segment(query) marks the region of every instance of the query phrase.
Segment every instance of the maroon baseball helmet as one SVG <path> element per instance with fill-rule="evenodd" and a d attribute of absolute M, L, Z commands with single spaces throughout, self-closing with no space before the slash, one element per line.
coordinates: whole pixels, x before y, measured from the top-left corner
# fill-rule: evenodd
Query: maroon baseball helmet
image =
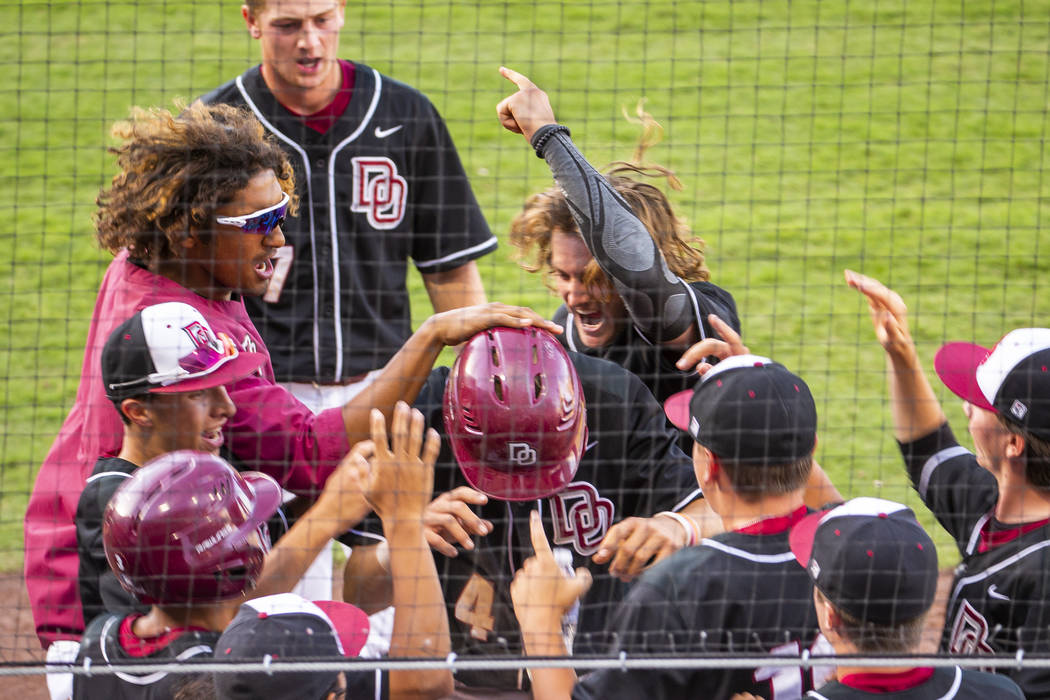
<path fill-rule="evenodd" d="M 103 541 L 108 562 L 123 587 L 147 604 L 205 604 L 235 598 L 254 587 L 270 544 L 264 522 L 275 513 L 281 502 L 281 489 L 269 475 L 253 472 L 239 473 L 220 457 L 184 449 L 158 457 L 135 471 L 113 495 L 103 515 Z"/>
<path fill-rule="evenodd" d="M 585 402 L 579 377 L 565 349 L 548 332 L 533 328 L 518 329 L 499 327 L 480 332 L 466 343 L 451 371 L 444 394 L 443 411 L 446 430 L 455 457 L 467 481 L 478 490 L 499 500 L 520 501 L 542 498 L 559 491 L 574 477 L 585 448 L 587 434 Z"/>

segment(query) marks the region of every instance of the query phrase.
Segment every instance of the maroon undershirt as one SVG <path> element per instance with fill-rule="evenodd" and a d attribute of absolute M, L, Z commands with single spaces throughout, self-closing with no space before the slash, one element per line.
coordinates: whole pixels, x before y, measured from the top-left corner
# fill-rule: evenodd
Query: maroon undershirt
<path fill-rule="evenodd" d="M 302 120 L 307 127 L 321 134 L 325 134 L 344 113 L 349 103 L 355 82 L 355 67 L 352 62 L 339 59 L 339 63 L 342 73 L 342 81 L 341 86 L 332 102 L 320 110 L 310 115 L 303 115 L 282 104 L 285 109 Z"/>
<path fill-rule="evenodd" d="M 151 637 L 140 637 L 135 634 L 132 629 L 134 622 L 143 615 L 139 614 L 126 617 L 121 623 L 119 630 L 119 641 L 121 648 L 132 658 L 145 658 L 166 647 L 173 641 L 185 633 L 194 631 L 207 632 L 206 628 L 198 627 L 192 627 L 172 628 L 159 635 Z"/>
<path fill-rule="evenodd" d="M 808 511 L 807 507 L 803 505 L 788 515 L 765 518 L 760 521 L 736 530 L 736 532 L 749 535 L 770 535 L 780 533 L 790 529 L 807 515 Z"/>
<path fill-rule="evenodd" d="M 934 671 L 933 667 L 918 667 L 901 672 L 893 673 L 859 673 L 849 674 L 839 679 L 842 684 L 855 689 L 873 693 L 886 694 L 900 692 L 922 685 L 933 675 Z"/>

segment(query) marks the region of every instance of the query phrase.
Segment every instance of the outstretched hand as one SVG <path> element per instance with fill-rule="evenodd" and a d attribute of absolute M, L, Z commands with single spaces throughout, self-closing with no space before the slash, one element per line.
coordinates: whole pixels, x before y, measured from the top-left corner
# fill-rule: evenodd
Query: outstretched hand
<path fill-rule="evenodd" d="M 527 77 L 506 67 L 500 67 L 500 74 L 518 87 L 518 91 L 502 100 L 497 106 L 498 117 L 502 126 L 513 133 L 521 133 L 530 143 L 534 132 L 544 125 L 557 123 L 547 94 L 530 81 Z"/>
<path fill-rule="evenodd" d="M 890 355 L 902 354 L 913 350 L 914 344 L 909 331 L 907 317 L 907 306 L 899 294 L 886 286 L 877 279 L 846 269 L 844 275 L 847 284 L 864 295 L 868 302 L 871 318 L 878 341 Z"/>
<path fill-rule="evenodd" d="M 424 526 L 426 539 L 431 548 L 449 557 L 456 557 L 458 553 L 455 545 L 458 544 L 468 550 L 474 549 L 473 535 L 485 536 L 494 529 L 490 521 L 482 519 L 470 506 L 488 503 L 488 496 L 467 486 L 460 486 L 449 492 L 445 492 L 436 497 L 428 506 L 424 514 Z"/>
<path fill-rule="evenodd" d="M 431 327 L 439 341 L 446 346 L 454 346 L 466 341 L 479 332 L 492 327 L 503 326 L 518 328 L 530 326 L 543 329 L 559 335 L 563 330 L 561 326 L 544 318 L 528 307 L 512 306 L 496 302 L 486 304 L 459 308 L 432 315 L 425 323 Z"/>
<path fill-rule="evenodd" d="M 721 338 L 711 337 L 706 338 L 696 343 L 686 350 L 676 363 L 676 367 L 680 370 L 686 371 L 693 368 L 702 376 L 714 366 L 705 359 L 712 356 L 722 360 L 730 356 L 748 354 L 750 350 L 743 343 L 740 336 L 730 325 L 714 314 L 708 314 L 708 321 Z"/>
<path fill-rule="evenodd" d="M 543 633 L 557 628 L 560 637 L 560 622 L 566 611 L 591 587 L 592 579 L 589 571 L 583 567 L 576 569 L 575 577 L 567 576 L 556 561 L 544 531 L 542 521 L 537 511 L 533 511 L 530 516 L 530 534 L 535 556 L 528 559 L 516 573 L 510 587 L 510 591 L 516 616 L 523 633 Z"/>
<path fill-rule="evenodd" d="M 388 441 L 384 415 L 379 410 L 373 409 L 370 416 L 374 454 L 369 461 L 357 454 L 358 477 L 367 500 L 382 520 L 422 520 L 423 513 L 432 496 L 433 484 L 433 469 L 440 447 L 440 438 L 435 430 L 429 429 L 424 442 L 424 419 L 422 413 L 400 401 L 395 406 L 391 427 L 391 440 Z"/>
<path fill-rule="evenodd" d="M 609 562 L 609 573 L 624 582 L 629 582 L 654 563 L 680 549 L 688 543 L 682 527 L 678 522 L 665 517 L 653 517 L 649 518 L 631 517 L 614 524 L 606 534 L 592 560 L 599 565 Z"/>

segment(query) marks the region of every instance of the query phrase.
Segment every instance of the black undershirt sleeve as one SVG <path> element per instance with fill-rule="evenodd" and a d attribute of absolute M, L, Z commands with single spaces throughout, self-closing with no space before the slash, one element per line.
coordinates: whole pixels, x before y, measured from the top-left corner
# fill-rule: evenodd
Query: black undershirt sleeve
<path fill-rule="evenodd" d="M 558 131 L 550 135 L 543 148 L 543 155 L 566 198 L 586 245 L 621 297 L 636 327 L 645 339 L 654 344 L 668 342 L 684 334 L 695 321 L 695 312 L 685 283 L 670 271 L 661 252 L 643 224 L 605 178 L 593 168 L 576 148 L 566 132 Z"/>

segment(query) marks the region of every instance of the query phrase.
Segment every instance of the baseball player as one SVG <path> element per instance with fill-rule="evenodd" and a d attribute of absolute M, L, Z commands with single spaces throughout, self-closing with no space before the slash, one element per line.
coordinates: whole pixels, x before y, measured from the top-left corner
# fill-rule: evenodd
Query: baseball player
<path fill-rule="evenodd" d="M 692 436 L 695 476 L 713 510 L 721 516 L 726 532 L 681 550 L 644 572 L 617 610 L 609 616 L 609 653 L 676 655 L 692 653 L 752 653 L 796 656 L 806 649 L 820 652 L 820 639 L 812 599 L 812 585 L 805 570 L 797 564 L 788 545 L 789 530 L 808 514 L 803 496 L 816 438 L 816 409 L 805 381 L 767 358 L 753 355 L 730 356 L 705 373 L 694 392 L 677 395 L 667 402 L 668 418 Z M 727 698 L 734 693 L 747 692 L 770 698 L 797 698 L 812 687 L 817 669 L 760 667 L 731 669 L 597 670 L 577 680 L 571 669 L 532 669 L 535 698 Z M 536 553 L 516 575 L 510 591 L 528 655 L 565 655 L 559 620 L 588 586 L 587 571 L 580 569 L 569 579 L 555 561 L 539 520 L 532 521 L 532 544 Z"/>
<path fill-rule="evenodd" d="M 219 458 L 205 453 L 172 452 L 140 468 L 117 490 L 105 512 L 103 538 L 107 557 L 122 586 L 151 608 L 146 614 L 107 613 L 93 619 L 83 635 L 76 663 L 119 664 L 139 659 L 157 662 L 176 662 L 208 654 L 229 620 L 228 600 L 235 599 L 251 589 L 262 572 L 269 536 L 261 529 L 280 504 L 282 490 L 272 478 L 258 472 L 239 473 Z M 187 675 L 159 672 L 146 674 L 115 673 L 75 676 L 72 698 L 170 698 Z"/>
<path fill-rule="evenodd" d="M 557 123 L 546 94 L 521 75 L 504 67 L 500 72 L 518 86 L 519 90 L 498 105 L 499 120 L 507 130 L 523 135 L 550 167 L 557 185 L 530 198 L 511 226 L 511 241 L 534 262 L 525 266 L 531 271 L 546 270 L 563 303 L 553 318 L 567 329 L 561 341 L 572 350 L 612 360 L 640 376 L 661 403 L 672 394 L 693 387 L 697 373 L 680 369 L 675 363 L 682 351 L 693 343 L 718 333 L 706 319 L 714 313 L 739 333 L 741 325 L 731 293 L 709 282 L 710 275 L 701 250 L 690 245 L 692 236 L 661 190 L 628 176 L 647 173 L 646 169 L 624 163 L 604 176 L 594 169 L 572 143 L 568 128 Z"/>
<path fill-rule="evenodd" d="M 917 655 L 926 615 L 934 600 L 938 575 L 936 546 L 907 507 L 888 500 L 859 497 L 835 508 L 809 515 L 790 531 L 791 550 L 810 575 L 814 584 L 814 601 L 822 633 L 834 649 L 836 656 Z M 836 669 L 835 679 L 805 697 L 820 700 L 858 700 L 885 697 L 889 694 L 905 700 L 1024 698 L 1018 686 L 1006 677 L 953 667 L 857 667 L 844 660 Z"/>
<path fill-rule="evenodd" d="M 164 454 L 178 450 L 194 450 L 218 455 L 223 443 L 222 428 L 236 410 L 224 386 L 256 371 L 266 360 L 260 353 L 239 352 L 230 338 L 217 336 L 196 309 L 178 301 L 147 307 L 116 328 L 109 337 L 102 352 L 102 373 L 106 396 L 113 402 L 124 424 L 124 440 L 117 456 L 100 456 L 80 496 L 75 518 L 79 564 L 79 590 L 84 618 L 89 621 L 105 611 L 127 613 L 149 609 L 126 592 L 110 568 L 103 547 L 102 529 L 103 513 L 114 492 L 138 467 Z"/>
<path fill-rule="evenodd" d="M 448 607 L 453 649 L 458 655 L 521 655 L 520 633 L 512 612 L 508 588 L 515 571 L 530 553 L 528 511 L 538 508 L 553 533 L 566 567 L 585 567 L 593 573 L 595 584 L 565 625 L 577 654 L 603 647 L 600 635 L 615 603 L 625 596 L 627 582 L 653 561 L 697 540 L 696 525 L 690 517 L 704 507 L 688 458 L 677 446 L 677 436 L 667 426 L 659 405 L 637 377 L 611 362 L 565 351 L 551 334 L 498 327 L 477 335 L 464 346 L 452 369 L 436 369 L 416 404 L 435 426 L 442 426 L 445 437 L 436 467 L 436 500 L 429 514 L 432 546 L 443 554 L 437 564 Z M 527 682 L 519 671 L 458 672 L 456 680 L 481 692 L 524 688 Z M 367 590 L 381 581 L 381 572 L 362 570 L 343 587 L 348 601 L 368 610 L 384 604 L 383 591 Z M 480 494 L 482 500 L 471 509 L 458 497 L 464 491 Z M 356 547 L 351 561 L 370 548 Z"/>
<path fill-rule="evenodd" d="M 25 519 L 26 583 L 41 643 L 79 638 L 84 626 L 77 594 L 74 513 L 87 473 L 99 456 L 119 453 L 124 428 L 99 378 L 100 352 L 111 331 L 142 307 L 176 300 L 196 307 L 215 333 L 225 333 L 242 352 L 258 352 L 268 358 L 257 373 L 228 387 L 237 412 L 224 424 L 224 442 L 240 466 L 271 473 L 290 491 L 313 496 L 352 443 L 368 437 L 368 410 L 375 406 L 388 415 L 397 399 L 413 400 L 442 347 L 460 343 L 485 326 L 538 324 L 560 330 L 531 311 L 497 304 L 439 313 L 424 322 L 390 361 L 368 391 L 347 404 L 315 415 L 275 381 L 266 346 L 246 313 L 241 297 L 265 293 L 275 273 L 274 256 L 285 241 L 279 225 L 292 206 L 293 180 L 287 158 L 250 114 L 224 105 L 208 106 L 197 104 L 175 117 L 163 110 L 140 111 L 114 129 L 124 143 L 116 149 L 120 172 L 100 195 L 96 221 L 98 242 L 115 255 L 100 288 L 89 332 L 77 400 L 39 471 Z"/>
<path fill-rule="evenodd" d="M 976 455 L 958 444 L 922 368 L 907 324 L 907 309 L 901 297 L 875 279 L 847 270 L 846 282 L 866 296 L 877 338 L 887 353 L 895 438 L 900 444 L 909 477 L 920 496 L 956 542 L 962 558 L 950 594 L 941 650 L 958 654 L 1029 654 L 1050 652 L 1050 490 L 1050 329 L 1018 329 L 1006 334 L 992 350 L 967 343 L 949 343 L 939 350 L 933 362 L 938 376 L 951 391 L 963 399 Z M 1001 670 L 1015 680 L 1027 698 L 1050 698 L 1050 670 L 1023 666 Z"/>
<path fill-rule="evenodd" d="M 234 609 L 223 601 L 287 592 L 322 546 L 375 508 L 385 520 L 392 544 L 390 568 L 396 595 L 410 614 L 399 623 L 395 615 L 394 648 L 404 656 L 448 653 L 448 633 L 441 593 L 423 534 L 421 514 L 430 494 L 438 439 L 435 433 L 423 440 L 423 417 L 401 402 L 395 407 L 389 443 L 382 413 L 371 413 L 372 440 L 354 448 L 329 480 L 316 503 L 271 550 L 265 522 L 280 506 L 281 491 L 271 477 L 255 472 L 240 474 L 217 456 L 185 450 L 165 454 L 137 470 L 117 489 L 104 514 L 103 538 L 107 560 L 125 590 L 151 607 L 145 615 L 107 612 L 91 622 L 82 640 L 77 662 L 115 663 L 134 658 L 179 661 L 212 652 L 215 640 L 233 617 Z M 179 678 L 162 673 L 81 677 L 74 681 L 74 697 L 99 697 L 105 691 L 117 698 L 169 697 Z M 420 697 L 436 697 L 446 692 L 452 681 L 448 671 L 391 673 L 390 688 L 418 692 Z M 370 676 L 362 682 L 376 684 Z"/>
<path fill-rule="evenodd" d="M 437 312 L 486 301 L 475 260 L 498 246 L 482 215 L 443 120 L 426 96 L 364 64 L 337 59 L 339 37 L 344 21 L 345 0 L 247 0 L 241 9 L 250 36 L 259 41 L 262 63 L 200 98 L 207 103 L 225 103 L 249 108 L 280 143 L 294 168 L 301 210 L 284 223 L 285 243 L 277 252 L 274 278 L 265 295 L 245 302 L 270 350 L 276 376 L 307 404 L 316 408 L 343 405 L 373 370 L 383 367 L 411 334 L 409 300 L 406 285 L 406 260 L 412 257 Z"/>

